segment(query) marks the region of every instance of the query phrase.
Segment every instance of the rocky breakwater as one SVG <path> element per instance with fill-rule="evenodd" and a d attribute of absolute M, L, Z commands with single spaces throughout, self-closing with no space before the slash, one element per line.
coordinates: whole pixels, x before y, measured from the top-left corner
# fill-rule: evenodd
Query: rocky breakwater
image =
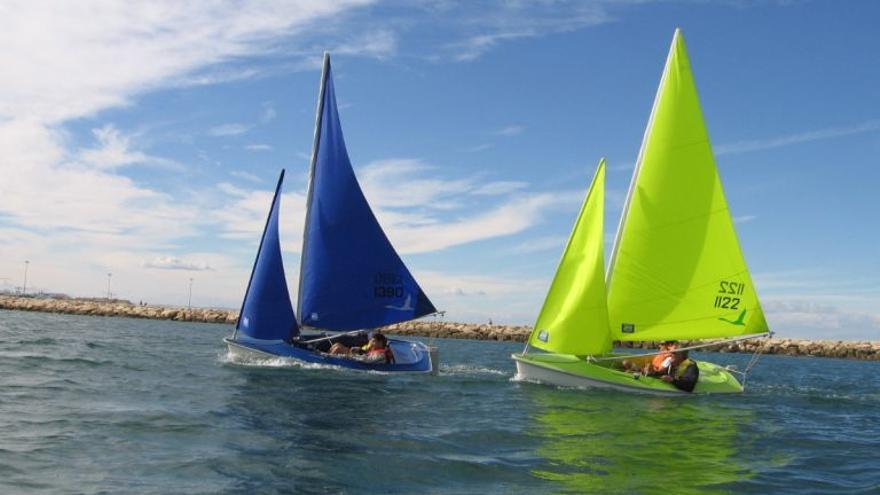
<path fill-rule="evenodd" d="M 757 351 L 763 354 L 776 354 L 794 356 L 804 356 L 827 357 L 880 361 L 880 341 L 854 341 L 808 340 L 781 338 L 765 338 L 734 342 L 721 342 L 705 349 L 709 351 L 728 353 L 753 353 Z M 459 323 L 421 320 L 393 325 L 387 328 L 386 332 L 391 334 L 433 337 L 525 342 L 531 331 L 531 327 Z M 615 342 L 616 347 L 626 349 L 656 349 L 659 342 Z M 680 346 L 686 346 L 707 344 L 707 341 L 681 341 Z"/>
<path fill-rule="evenodd" d="M 139 305 L 123 300 L 111 300 L 72 298 L 44 298 L 5 296 L 0 296 L 0 309 L 44 312 L 96 316 L 109 316 L 194 322 L 234 324 L 239 316 L 237 311 L 208 308 L 179 308 L 149 305 Z"/>
<path fill-rule="evenodd" d="M 0 295 L 0 309 L 32 311 L 97 316 L 111 316 L 170 320 L 177 321 L 234 324 L 238 317 L 238 311 L 208 308 L 182 308 L 135 304 L 122 300 L 67 298 L 43 298 Z M 781 338 L 770 338 L 745 341 L 720 343 L 705 350 L 718 352 L 777 354 L 782 355 L 828 357 L 880 361 L 880 341 L 854 341 L 804 340 Z M 387 334 L 441 338 L 525 342 L 531 331 L 530 326 L 516 326 L 449 322 L 437 320 L 425 319 L 392 325 L 383 329 Z M 658 342 L 615 342 L 615 347 L 647 350 L 656 349 Z M 682 345 L 687 346 L 707 343 L 683 341 Z"/>
<path fill-rule="evenodd" d="M 417 320 L 388 326 L 383 330 L 389 334 L 400 335 L 463 339 L 525 342 L 531 331 L 531 327 L 525 326 L 515 326 L 461 323 L 424 320 Z"/>

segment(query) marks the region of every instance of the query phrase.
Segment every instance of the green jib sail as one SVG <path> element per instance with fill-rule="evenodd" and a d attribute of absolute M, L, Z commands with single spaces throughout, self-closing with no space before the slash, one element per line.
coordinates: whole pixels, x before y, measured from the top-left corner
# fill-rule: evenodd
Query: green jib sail
<path fill-rule="evenodd" d="M 700 107 L 683 38 L 678 30 L 675 34 L 639 156 L 611 259 L 608 277 L 608 306 L 611 334 L 618 340 L 650 340 L 714 338 L 767 332 L 767 325 L 736 236 L 715 163 Z"/>
<path fill-rule="evenodd" d="M 608 329 L 608 317 L 604 276 L 603 221 L 604 211 L 605 163 L 603 159 L 599 164 L 539 316 L 529 340 L 530 345 L 549 352 L 581 355 L 606 354 L 611 348 L 611 341 Z"/>

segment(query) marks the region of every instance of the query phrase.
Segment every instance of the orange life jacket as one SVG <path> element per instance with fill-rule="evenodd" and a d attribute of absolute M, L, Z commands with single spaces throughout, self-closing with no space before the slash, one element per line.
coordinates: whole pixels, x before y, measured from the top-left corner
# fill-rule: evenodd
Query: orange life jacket
<path fill-rule="evenodd" d="M 375 348 L 370 350 L 367 354 L 370 357 L 374 357 L 378 355 L 383 355 L 385 359 L 385 362 L 390 364 L 394 362 L 394 357 L 393 353 L 390 348 Z"/>
<path fill-rule="evenodd" d="M 654 371 L 661 371 L 667 366 L 664 366 L 664 361 L 671 357 L 671 352 L 666 351 L 659 354 L 655 356 L 652 360 L 652 367 Z"/>

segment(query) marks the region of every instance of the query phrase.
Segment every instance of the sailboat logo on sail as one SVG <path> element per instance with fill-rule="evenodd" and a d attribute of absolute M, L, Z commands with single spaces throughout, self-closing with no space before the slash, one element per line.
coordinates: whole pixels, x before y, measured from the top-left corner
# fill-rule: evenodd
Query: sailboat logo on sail
<path fill-rule="evenodd" d="M 412 303 L 412 295 L 408 294 L 402 306 L 386 305 L 385 308 L 402 311 L 411 311 L 415 309 Z"/>
<path fill-rule="evenodd" d="M 747 311 L 744 308 L 736 320 L 731 320 L 721 317 L 717 318 L 720 320 L 734 325 L 745 326 L 745 316 Z"/>

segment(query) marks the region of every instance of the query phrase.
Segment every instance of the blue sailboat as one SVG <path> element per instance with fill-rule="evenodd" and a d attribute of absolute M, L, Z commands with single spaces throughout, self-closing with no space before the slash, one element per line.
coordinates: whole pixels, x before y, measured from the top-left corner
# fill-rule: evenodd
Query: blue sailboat
<path fill-rule="evenodd" d="M 262 359 L 275 357 L 361 370 L 396 372 L 434 372 L 437 368 L 436 350 L 420 342 L 395 339 L 387 340 L 394 360 L 389 363 L 370 363 L 327 352 L 335 341 L 350 346 L 365 344 L 369 330 L 435 313 L 436 309 L 396 252 L 376 219 L 358 183 L 346 150 L 338 113 L 328 54 L 325 54 L 317 111 L 301 262 L 296 318 L 285 279 L 278 232 L 279 196 L 285 172 L 280 175 L 233 337 L 225 339 L 232 359 Z"/>

